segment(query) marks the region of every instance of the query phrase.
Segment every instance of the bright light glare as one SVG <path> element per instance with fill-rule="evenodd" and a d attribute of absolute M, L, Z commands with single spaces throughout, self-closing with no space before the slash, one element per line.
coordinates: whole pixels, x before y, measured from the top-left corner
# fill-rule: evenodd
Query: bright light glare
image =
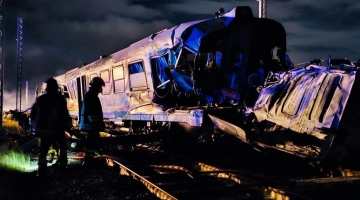
<path fill-rule="evenodd" d="M 0 156 L 0 167 L 21 172 L 33 172 L 38 170 L 38 161 L 36 160 L 32 160 L 28 155 L 18 152 L 9 152 L 5 153 L 1 153 Z M 68 165 L 80 164 L 78 159 L 68 159 Z M 50 162 L 48 158 L 48 160 L 47 167 L 51 166 L 56 163 L 57 159 L 53 158 Z"/>
<path fill-rule="evenodd" d="M 20 152 L 13 151 L 9 151 L 7 152 L 2 152 L 0 155 L 0 167 L 16 171 L 25 172 L 30 172 L 37 171 L 38 169 L 38 165 L 37 160 L 31 160 L 30 156 Z M 49 166 L 53 165 L 56 161 L 56 159 L 53 159 L 52 162 L 49 162 L 48 165 Z"/>
<path fill-rule="evenodd" d="M 30 164 L 30 158 L 29 156 L 19 152 L 13 151 L 7 151 L 9 152 L 4 152 L 0 153 L 0 167 L 3 167 L 12 170 L 18 171 L 25 172 L 26 170 L 25 166 Z"/>
<path fill-rule="evenodd" d="M 11 170 L 22 172 L 33 172 L 38 170 L 38 162 L 37 160 L 33 160 L 30 156 L 21 152 L 13 150 L 5 150 L 0 153 L 0 166 L 1 168 L 5 168 Z M 50 166 L 56 163 L 57 159 L 52 157 L 53 158 L 52 160 L 50 155 L 47 160 L 48 160 L 48 164 L 46 165 Z M 68 159 L 68 164 L 72 165 L 73 164 L 77 164 L 79 163 L 79 159 Z"/>

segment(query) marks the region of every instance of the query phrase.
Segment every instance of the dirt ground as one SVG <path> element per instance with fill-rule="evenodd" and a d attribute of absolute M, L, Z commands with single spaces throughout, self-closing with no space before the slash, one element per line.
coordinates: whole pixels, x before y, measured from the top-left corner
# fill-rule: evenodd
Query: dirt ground
<path fill-rule="evenodd" d="M 26 173 L 11 171 L 4 169 L 0 169 L 0 199 L 9 200 L 21 200 L 26 199 L 30 200 L 34 199 L 71 199 L 75 200 L 80 199 L 154 199 L 159 199 L 148 191 L 144 185 L 137 181 L 133 180 L 129 177 L 119 175 L 115 169 L 107 168 L 85 168 L 78 164 L 69 166 L 65 172 L 61 172 L 51 168 L 49 169 L 48 177 L 43 179 L 36 178 L 36 172 Z"/>
<path fill-rule="evenodd" d="M 85 168 L 79 164 L 72 164 L 63 172 L 50 167 L 49 168 L 48 178 L 44 179 L 39 179 L 36 175 L 37 172 L 30 172 L 26 173 L 11 171 L 6 169 L 0 168 L 0 200 L 24 200 L 47 199 L 51 200 L 56 199 L 70 199 L 74 200 L 91 199 L 106 199 L 110 200 L 125 199 L 158 199 L 155 195 L 150 192 L 144 185 L 130 177 L 119 175 L 119 169 L 107 167 Z M 358 190 L 360 183 L 347 184 L 314 190 L 300 195 L 309 199 L 358 199 Z M 251 162 L 256 162 L 258 167 L 264 165 L 273 170 L 279 171 L 279 176 L 287 177 L 287 173 L 295 173 L 291 170 L 283 170 L 293 167 L 294 163 L 286 162 L 281 162 L 288 158 L 281 155 L 278 160 L 273 157 L 263 156 L 262 154 L 257 157 L 258 153 L 252 155 L 248 150 L 244 155 L 230 162 L 237 165 L 244 164 L 245 159 L 250 159 Z M 218 146 L 214 147 L 211 145 L 203 151 L 202 157 L 212 160 L 216 158 L 226 158 L 224 155 L 228 155 L 229 152 L 236 153 L 231 145 L 227 142 L 225 146 Z M 253 165 L 245 164 L 242 169 L 251 173 L 257 173 Z M 300 165 L 294 169 L 300 170 L 300 174 L 304 174 L 304 178 L 307 177 L 306 168 L 302 168 Z M 177 146 L 170 142 L 172 148 L 189 150 L 196 152 L 190 148 L 184 148 L 181 145 Z M 281 167 L 275 163 L 286 163 L 289 164 Z M 223 155 L 219 149 L 225 151 Z"/>

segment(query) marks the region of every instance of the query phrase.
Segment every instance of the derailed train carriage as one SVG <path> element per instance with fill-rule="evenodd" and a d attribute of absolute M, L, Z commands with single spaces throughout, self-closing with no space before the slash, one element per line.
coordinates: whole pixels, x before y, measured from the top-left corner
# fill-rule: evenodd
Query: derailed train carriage
<path fill-rule="evenodd" d="M 103 108 L 103 114 L 109 128 L 113 130 L 126 131 L 133 134 L 147 132 L 162 128 L 170 124 L 179 124 L 190 129 L 192 128 L 205 133 L 216 130 L 234 135 L 246 143 L 265 148 L 273 148 L 298 155 L 314 157 L 324 157 L 334 142 L 337 135 L 343 135 L 338 132 L 354 126 L 355 120 L 350 120 L 343 123 L 346 113 L 355 81 L 356 69 L 349 73 L 343 70 L 323 69 L 319 66 L 312 65 L 304 70 L 294 70 L 291 62 L 286 55 L 286 33 L 282 25 L 274 20 L 254 17 L 249 7 L 236 7 L 227 13 L 213 18 L 185 23 L 153 34 L 121 50 L 94 62 L 71 70 L 56 77 L 67 100 L 70 114 L 76 127 L 82 101 L 90 80 L 96 76 L 102 77 L 106 84 L 101 95 L 99 95 Z M 347 132 L 355 132 L 351 128 Z"/>
<path fill-rule="evenodd" d="M 345 59 L 337 59 L 332 62 L 329 58 L 328 64 L 322 66 L 320 62 L 316 64 L 309 64 L 304 67 L 271 74 L 265 81 L 264 87 L 259 94 L 256 103 L 252 106 L 247 107 L 242 117 L 246 121 L 242 124 L 234 125 L 212 116 L 210 116 L 218 128 L 230 134 L 234 135 L 246 143 L 250 143 L 254 148 L 272 149 L 279 150 L 283 152 L 306 158 L 329 158 L 347 164 L 359 162 L 358 158 L 360 151 L 360 137 L 359 130 L 360 126 L 358 122 L 360 111 L 358 104 L 360 81 L 358 76 L 359 63 L 353 63 Z"/>

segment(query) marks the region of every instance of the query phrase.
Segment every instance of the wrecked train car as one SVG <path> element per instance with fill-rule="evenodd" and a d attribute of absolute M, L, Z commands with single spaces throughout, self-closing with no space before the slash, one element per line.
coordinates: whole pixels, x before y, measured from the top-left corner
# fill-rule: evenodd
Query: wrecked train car
<path fill-rule="evenodd" d="M 177 124 L 201 134 L 205 133 L 224 132 L 235 136 L 244 142 L 258 149 L 273 149 L 303 157 L 321 158 L 334 156 L 345 159 L 350 152 L 360 152 L 357 120 L 359 111 L 356 101 L 358 91 L 357 68 L 350 64 L 350 70 L 339 69 L 315 63 L 300 69 L 293 69 L 293 65 L 286 54 L 286 33 L 282 25 L 274 20 L 254 17 L 250 8 L 241 6 L 233 9 L 227 13 L 208 19 L 184 23 L 174 27 L 157 32 L 121 50 L 94 62 L 71 70 L 56 77 L 67 100 L 74 127 L 77 126 L 81 102 L 88 88 L 88 84 L 93 77 L 98 76 L 104 79 L 106 84 L 100 97 L 103 108 L 103 112 L 108 128 L 115 131 L 124 131 L 129 134 L 147 133 L 166 127 L 170 124 Z"/>
<path fill-rule="evenodd" d="M 255 105 L 247 108 L 242 117 L 248 119 L 244 124 L 230 124 L 212 116 L 214 123 L 218 128 L 239 138 L 243 141 L 252 145 L 257 149 L 268 150 L 273 149 L 306 158 L 330 158 L 342 162 L 356 162 L 360 151 L 360 127 L 358 122 L 360 111 L 358 104 L 359 89 L 360 83 L 357 65 L 352 63 L 347 64 L 348 60 L 346 60 L 340 65 L 346 65 L 351 67 L 347 69 L 340 69 L 331 65 L 325 66 L 318 64 L 312 64 L 305 67 L 291 70 L 285 72 L 275 73 L 268 77 L 267 82 L 261 91 Z"/>
<path fill-rule="evenodd" d="M 87 65 L 75 68 L 61 75 L 55 77 L 67 99 L 69 111 L 73 119 L 73 125 L 77 126 L 79 107 L 88 88 L 88 84 L 93 77 L 98 76 L 104 79 L 106 85 L 99 97 L 101 101 L 108 128 L 131 133 L 139 133 L 164 127 L 170 123 L 177 123 L 191 128 L 208 127 L 213 130 L 213 125 L 207 114 L 211 114 L 227 121 L 234 122 L 238 121 L 240 107 L 246 102 L 251 105 L 255 103 L 257 96 L 256 86 L 261 84 L 264 80 L 264 75 L 270 71 L 287 70 L 289 66 L 286 57 L 286 34 L 282 25 L 274 20 L 254 17 L 250 7 L 240 7 L 235 8 L 224 14 L 208 19 L 184 23 L 155 33 L 121 50 Z"/>
<path fill-rule="evenodd" d="M 269 148 L 276 148 L 283 151 L 301 156 L 318 158 L 333 157 L 341 161 L 346 159 L 350 156 L 355 156 L 360 154 L 358 117 L 360 109 L 358 109 L 357 102 L 359 87 L 359 80 L 356 66 L 354 65 L 348 70 L 333 68 L 330 66 L 309 65 L 302 69 L 297 69 L 281 74 L 281 78 L 277 83 L 264 88 L 261 92 L 253 110 L 257 126 L 261 129 L 262 138 L 269 141 L 268 138 L 271 138 L 272 143 L 266 144 L 259 144 Z"/>

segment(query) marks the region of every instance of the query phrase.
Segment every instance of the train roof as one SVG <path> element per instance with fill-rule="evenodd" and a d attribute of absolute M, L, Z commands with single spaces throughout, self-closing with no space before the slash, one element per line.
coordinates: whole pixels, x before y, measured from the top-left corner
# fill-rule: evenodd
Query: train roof
<path fill-rule="evenodd" d="M 246 17 L 251 16 L 253 19 L 253 15 L 250 7 L 246 6 L 239 6 L 234 8 L 220 17 L 216 18 L 212 18 L 188 22 L 183 23 L 171 28 L 162 30 L 132 44 L 126 48 L 112 54 L 104 59 L 101 59 L 89 64 L 98 66 L 104 62 L 108 62 L 105 60 L 111 59 L 115 62 L 125 59 L 131 55 L 132 56 L 146 53 L 150 53 L 150 56 L 159 56 L 164 54 L 167 50 L 172 48 L 178 44 L 182 43 L 184 47 L 194 53 L 198 53 L 201 40 L 203 37 L 214 31 L 219 30 L 227 26 L 239 15 L 242 15 L 239 17 Z"/>
<path fill-rule="evenodd" d="M 194 21 L 183 23 L 169 29 L 165 29 L 151 35 L 139 41 L 134 43 L 129 46 L 106 57 L 95 61 L 79 68 L 85 68 L 89 69 L 98 67 L 110 62 L 116 62 L 129 58 L 127 57 L 145 54 L 150 54 L 151 57 L 163 55 L 170 49 L 179 44 L 184 45 L 182 46 L 194 53 L 199 53 L 200 44 L 203 37 L 215 31 L 220 30 L 230 25 L 231 22 L 236 18 L 246 19 L 249 18 L 254 18 L 251 8 L 247 6 L 238 6 L 221 16 L 207 19 Z M 74 71 L 70 70 L 65 74 L 74 74 Z"/>
<path fill-rule="evenodd" d="M 236 7 L 227 13 L 217 18 L 211 18 L 207 19 L 188 22 L 183 23 L 169 29 L 165 29 L 151 35 L 137 42 L 132 44 L 128 47 L 120 51 L 113 54 L 115 61 L 117 61 L 127 57 L 128 55 L 132 55 L 142 53 L 149 53 L 154 54 L 150 56 L 162 55 L 167 50 L 172 48 L 180 43 L 186 48 L 190 51 L 194 53 L 198 53 L 200 45 L 201 39 L 205 36 L 214 31 L 219 30 L 229 25 L 236 16 L 236 10 L 246 8 L 246 10 L 250 10 L 252 18 L 253 16 L 250 7 Z"/>

